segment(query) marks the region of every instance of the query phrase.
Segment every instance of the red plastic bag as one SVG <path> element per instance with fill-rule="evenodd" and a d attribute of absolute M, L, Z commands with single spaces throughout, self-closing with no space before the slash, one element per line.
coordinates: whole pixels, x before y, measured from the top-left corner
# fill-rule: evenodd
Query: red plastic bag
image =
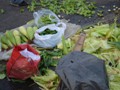
<path fill-rule="evenodd" d="M 31 56 L 31 58 L 28 58 L 22 55 L 20 52 L 25 50 L 25 49 L 32 53 L 33 54 L 40 57 L 39 55 L 40 54 L 29 45 L 27 44 L 22 44 L 18 46 L 16 46 L 14 47 L 11 57 L 10 57 L 8 62 L 7 63 L 7 76 L 10 78 L 14 78 L 22 80 L 24 80 L 30 77 L 35 74 L 37 74 L 38 69 L 38 65 L 40 61 L 40 58 L 39 59 L 37 58 L 39 60 L 33 60 Z"/>

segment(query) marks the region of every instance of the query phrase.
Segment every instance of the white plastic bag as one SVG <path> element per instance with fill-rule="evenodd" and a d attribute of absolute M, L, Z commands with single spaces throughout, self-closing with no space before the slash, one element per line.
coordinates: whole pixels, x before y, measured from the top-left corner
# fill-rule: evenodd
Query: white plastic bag
<path fill-rule="evenodd" d="M 35 24 L 39 27 L 46 26 L 44 25 L 56 23 L 60 22 L 60 19 L 56 16 L 57 15 L 52 12 L 52 11 L 45 9 L 41 9 L 43 10 L 38 10 L 38 11 L 33 13 L 34 21 L 35 19 Z"/>
<path fill-rule="evenodd" d="M 34 43 L 41 47 L 46 48 L 50 48 L 56 46 L 61 40 L 62 35 L 64 35 L 64 32 L 66 28 L 66 24 L 62 22 L 61 22 L 57 24 L 50 24 L 42 27 L 37 30 L 34 35 L 35 39 L 33 41 Z M 51 30 L 55 30 L 58 32 L 55 34 L 50 34 L 44 35 L 40 35 L 38 34 L 42 32 L 47 29 Z"/>
<path fill-rule="evenodd" d="M 27 48 L 21 51 L 20 52 L 21 55 L 27 58 L 30 58 L 31 61 L 31 59 L 34 60 L 40 60 L 40 56 L 35 54 L 34 53 L 27 50 Z"/>

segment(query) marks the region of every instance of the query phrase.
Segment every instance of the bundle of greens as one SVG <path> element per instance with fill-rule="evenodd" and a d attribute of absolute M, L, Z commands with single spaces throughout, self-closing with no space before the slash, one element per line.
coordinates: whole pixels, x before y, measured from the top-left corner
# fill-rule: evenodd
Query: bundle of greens
<path fill-rule="evenodd" d="M 74 45 L 74 44 L 70 38 L 66 39 L 65 40 L 64 36 L 62 36 L 62 42 L 58 44 L 55 48 L 45 49 L 39 48 L 41 49 L 35 48 L 40 51 L 41 61 L 39 66 L 39 70 L 40 72 L 38 76 L 35 76 L 31 78 L 40 86 L 41 90 L 56 90 L 57 87 L 60 81 L 59 77 L 56 75 L 54 71 L 50 70 L 50 68 L 53 69 L 55 69 L 56 65 L 57 66 L 59 59 L 68 53 L 71 52 Z"/>
<path fill-rule="evenodd" d="M 39 73 L 40 71 L 39 75 L 31 77 L 40 87 L 41 90 L 56 90 L 56 89 L 58 85 L 60 80 L 59 79 L 58 75 L 53 71 L 57 65 L 58 64 L 58 60 L 63 56 L 63 54 L 62 50 L 55 47 L 56 48 L 46 49 L 42 49 L 38 51 L 40 51 L 41 61 L 39 65 Z"/>
<path fill-rule="evenodd" d="M 51 30 L 47 29 L 42 32 L 38 34 L 40 35 L 44 35 L 51 34 L 56 34 L 58 32 L 55 30 Z"/>
<path fill-rule="evenodd" d="M 56 49 L 47 50 L 43 50 L 40 52 L 41 60 L 39 67 L 40 73 L 40 75 L 44 75 L 46 72 L 46 71 L 48 68 L 57 66 L 58 60 L 58 59 L 62 57 L 63 53 L 62 50 L 58 49 L 54 48 Z"/>

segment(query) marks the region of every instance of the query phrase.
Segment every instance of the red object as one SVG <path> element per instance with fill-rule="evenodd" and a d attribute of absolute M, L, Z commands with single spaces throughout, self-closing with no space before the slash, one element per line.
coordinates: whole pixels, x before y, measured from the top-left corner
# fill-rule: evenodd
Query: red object
<path fill-rule="evenodd" d="M 35 54 L 35 55 L 39 55 L 40 54 L 29 45 L 27 44 L 22 44 L 18 46 L 16 46 L 14 47 L 11 57 L 10 57 L 8 62 L 7 63 L 7 76 L 10 78 L 14 78 L 22 80 L 24 80 L 30 77 L 35 74 L 37 74 L 38 70 L 38 65 L 40 61 L 40 59 L 38 60 L 33 60 L 29 58 L 27 58 L 21 55 L 20 52 L 21 51 L 27 48 L 27 50 Z"/>

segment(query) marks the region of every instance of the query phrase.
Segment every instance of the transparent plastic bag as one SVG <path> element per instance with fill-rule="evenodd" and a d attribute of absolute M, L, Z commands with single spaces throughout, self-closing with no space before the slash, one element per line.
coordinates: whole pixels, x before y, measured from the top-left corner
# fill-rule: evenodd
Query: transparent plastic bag
<path fill-rule="evenodd" d="M 42 27 L 37 30 L 34 35 L 35 38 L 34 38 L 33 42 L 39 46 L 40 47 L 46 48 L 50 48 L 56 46 L 61 40 L 62 35 L 64 35 L 64 32 L 66 28 L 66 24 L 62 22 L 61 22 L 57 24 L 50 24 Z M 51 30 L 51 31 L 55 30 L 58 32 L 56 34 L 52 34 L 40 35 L 40 33 L 46 30 L 47 29 Z"/>
<path fill-rule="evenodd" d="M 41 10 L 37 10 L 39 11 L 33 13 L 34 21 L 35 19 L 35 24 L 39 27 L 46 26 L 44 25 L 51 24 L 55 23 L 55 24 L 61 21 L 60 20 L 57 16 L 55 16 L 57 15 L 50 10 L 44 9 Z"/>

